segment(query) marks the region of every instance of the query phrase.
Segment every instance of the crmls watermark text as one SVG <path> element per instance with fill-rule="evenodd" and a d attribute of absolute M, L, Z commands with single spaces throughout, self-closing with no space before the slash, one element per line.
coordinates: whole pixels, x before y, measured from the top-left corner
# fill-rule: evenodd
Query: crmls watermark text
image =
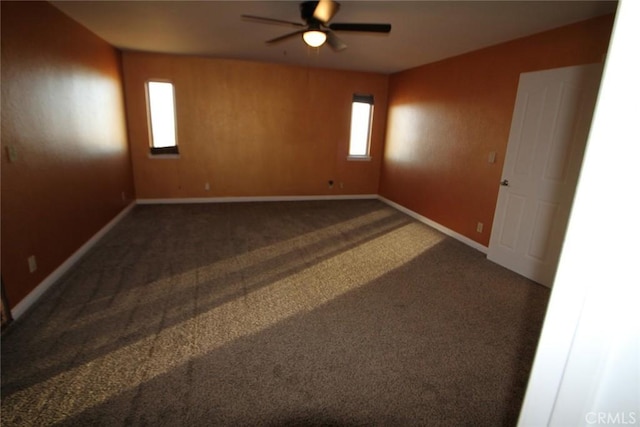
<path fill-rule="evenodd" d="M 590 412 L 586 414 L 585 419 L 586 423 L 590 425 L 636 425 L 640 419 L 637 412 L 606 412 L 603 411 L 599 412 Z"/>

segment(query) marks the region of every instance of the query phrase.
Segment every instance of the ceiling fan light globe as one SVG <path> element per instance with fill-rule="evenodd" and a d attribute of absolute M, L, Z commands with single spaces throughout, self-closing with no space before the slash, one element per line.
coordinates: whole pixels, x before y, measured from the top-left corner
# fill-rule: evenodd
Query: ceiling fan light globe
<path fill-rule="evenodd" d="M 312 47 L 319 47 L 323 45 L 327 39 L 327 35 L 323 32 L 318 30 L 311 30 L 303 33 L 302 37 L 306 44 Z"/>

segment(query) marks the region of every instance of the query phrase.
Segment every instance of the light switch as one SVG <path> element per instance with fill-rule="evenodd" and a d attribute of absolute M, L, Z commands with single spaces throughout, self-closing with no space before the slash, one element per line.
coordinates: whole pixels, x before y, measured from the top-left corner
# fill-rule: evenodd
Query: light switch
<path fill-rule="evenodd" d="M 495 163 L 496 159 L 496 152 L 494 151 L 490 151 L 488 157 L 488 163 L 492 163 L 491 164 Z"/>
<path fill-rule="evenodd" d="M 17 150 L 15 146 L 7 146 L 6 149 L 8 157 L 9 163 L 13 163 L 17 161 L 18 153 L 17 155 Z"/>

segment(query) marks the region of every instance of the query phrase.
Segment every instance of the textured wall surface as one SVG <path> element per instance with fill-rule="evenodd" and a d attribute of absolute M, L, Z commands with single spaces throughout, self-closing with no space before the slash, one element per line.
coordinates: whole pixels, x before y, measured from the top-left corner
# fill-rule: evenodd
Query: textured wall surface
<path fill-rule="evenodd" d="M 127 205 L 134 197 L 127 140 L 119 56 L 116 50 L 45 2 L 2 2 L 2 67 L 1 71 L 2 87 L 2 275 L 10 304 L 14 306 Z M 37 270 L 30 274 L 27 259 L 32 254 L 36 258 Z M 8 150 L 15 154 L 12 162 Z"/>
<path fill-rule="evenodd" d="M 606 52 L 613 22 L 613 16 L 605 16 L 513 41 L 395 74 L 390 77 L 388 123 L 380 188 L 380 194 L 483 245 L 488 245 L 520 73 L 575 65 L 601 62 Z M 496 152 L 496 163 L 488 163 L 489 152 Z M 478 221 L 485 225 L 482 234 L 475 231 Z"/>
<path fill-rule="evenodd" d="M 386 120 L 387 76 L 379 74 L 337 71 L 243 61 L 124 52 L 123 57 L 128 122 L 136 189 L 139 198 L 308 195 L 377 194 Z M 150 159 L 145 92 L 145 82 L 150 79 L 163 79 L 173 81 L 175 88 L 179 159 Z M 375 99 L 372 139 L 372 160 L 368 162 L 347 161 L 352 97 L 354 93 L 373 94 Z M 334 187 L 329 189 L 328 180 L 335 181 Z M 205 189 L 205 183 L 210 183 L 210 191 Z"/>

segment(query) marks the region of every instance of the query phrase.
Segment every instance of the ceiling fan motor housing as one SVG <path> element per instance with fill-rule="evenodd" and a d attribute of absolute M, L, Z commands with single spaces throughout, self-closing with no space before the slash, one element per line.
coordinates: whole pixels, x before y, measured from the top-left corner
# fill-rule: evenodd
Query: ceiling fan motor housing
<path fill-rule="evenodd" d="M 315 18 L 314 15 L 315 10 L 319 2 L 317 1 L 305 1 L 300 4 L 300 8 L 301 18 L 310 25 L 312 24 L 316 24 L 319 26 L 322 22 Z"/>

